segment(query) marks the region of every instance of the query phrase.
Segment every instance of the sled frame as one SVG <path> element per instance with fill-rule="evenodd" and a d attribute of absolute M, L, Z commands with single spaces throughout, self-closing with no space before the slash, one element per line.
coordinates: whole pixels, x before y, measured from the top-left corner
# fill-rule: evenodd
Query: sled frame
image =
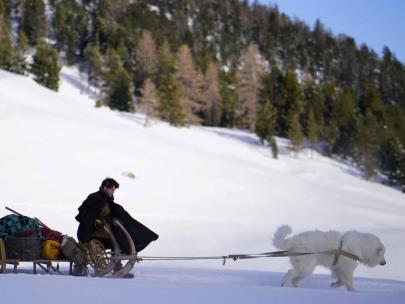
<path fill-rule="evenodd" d="M 106 225 L 105 225 L 100 221 L 96 224 L 102 225 L 102 227 L 109 237 L 113 247 L 111 251 L 105 250 L 101 242 L 95 238 L 88 243 L 83 245 L 84 251 L 86 252 L 86 256 L 88 260 L 88 264 L 94 269 L 94 277 L 102 277 L 121 278 L 126 276 L 133 268 L 137 260 L 137 254 L 135 246 L 131 236 L 118 219 L 114 219 L 112 224 L 116 226 L 125 234 L 130 250 L 130 254 L 126 256 L 121 255 L 121 250 L 110 228 Z M 126 262 L 120 270 L 113 271 L 117 264 L 126 260 Z"/>

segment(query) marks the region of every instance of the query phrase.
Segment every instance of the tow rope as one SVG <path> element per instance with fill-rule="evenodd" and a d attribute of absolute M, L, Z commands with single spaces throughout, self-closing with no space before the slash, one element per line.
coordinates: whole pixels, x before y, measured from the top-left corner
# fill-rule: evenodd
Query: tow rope
<path fill-rule="evenodd" d="M 331 250 L 320 252 L 300 252 L 278 251 L 269 252 L 253 254 L 234 254 L 219 256 L 176 256 L 137 256 L 136 259 L 137 262 L 146 261 L 158 261 L 197 260 L 222 260 L 224 266 L 227 260 L 232 259 L 233 261 L 245 259 L 249 259 L 271 257 L 281 257 L 300 256 L 318 254 L 323 254 L 334 255 L 334 260 L 333 265 L 336 265 L 340 255 L 347 257 L 356 261 L 360 261 L 360 258 L 356 255 L 346 251 L 342 250 L 340 245 L 340 248 L 336 250 Z M 133 256 L 129 255 L 110 256 L 110 259 L 115 260 L 123 260 L 133 258 Z"/>

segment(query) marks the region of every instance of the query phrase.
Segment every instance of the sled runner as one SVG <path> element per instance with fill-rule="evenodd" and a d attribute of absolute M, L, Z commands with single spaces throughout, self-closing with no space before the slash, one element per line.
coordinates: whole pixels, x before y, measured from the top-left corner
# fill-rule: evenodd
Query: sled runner
<path fill-rule="evenodd" d="M 8 237 L 0 238 L 0 273 L 7 273 L 7 264 L 13 265 L 15 274 L 17 271 L 17 267 L 23 262 L 28 262 L 33 263 L 33 273 L 37 273 L 37 266 L 41 268 L 50 274 L 56 273 L 63 274 L 59 269 L 59 263 L 69 263 L 69 275 L 85 276 L 88 275 L 88 265 L 95 271 L 90 275 L 97 277 L 104 277 L 119 278 L 126 277 L 131 271 L 137 261 L 137 252 L 133 240 L 128 232 L 120 222 L 114 218 L 113 223 L 125 236 L 128 243 L 129 254 L 122 255 L 121 249 L 109 226 L 104 224 L 100 220 L 98 223 L 106 233 L 112 245 L 112 249 L 106 249 L 101 241 L 97 239 L 91 239 L 88 243 L 82 244 L 77 243 L 72 237 L 64 236 L 60 243 L 52 240 L 41 240 L 38 247 L 39 238 L 30 237 Z M 53 236 L 59 232 L 53 231 L 36 218 L 34 219 L 40 228 L 46 228 L 47 234 Z M 21 217 L 27 218 L 11 209 L 6 207 L 9 210 Z M 46 245 L 59 246 L 57 254 L 55 252 L 56 248 L 47 246 Z M 55 242 L 49 244 L 45 242 Z M 45 253 L 47 258 L 43 258 Z M 125 262 L 124 266 L 121 262 Z"/>
<path fill-rule="evenodd" d="M 121 255 L 121 250 L 111 230 L 105 225 L 102 226 L 104 230 L 109 236 L 113 248 L 110 250 L 106 250 L 101 242 L 96 239 L 92 239 L 89 243 L 81 245 L 85 253 L 87 262 L 94 270 L 94 276 L 101 277 L 111 277 L 116 278 L 125 277 L 133 268 L 137 260 L 137 254 L 134 243 L 130 235 L 119 220 L 113 220 L 113 224 L 122 230 L 127 239 L 130 250 L 129 255 Z M 117 269 L 117 265 L 121 265 L 121 262 L 126 260 L 126 264 L 119 269 Z"/>

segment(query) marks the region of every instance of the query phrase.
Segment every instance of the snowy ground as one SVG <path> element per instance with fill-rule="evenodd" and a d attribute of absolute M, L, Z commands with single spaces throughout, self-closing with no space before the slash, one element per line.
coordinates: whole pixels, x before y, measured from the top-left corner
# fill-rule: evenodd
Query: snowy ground
<path fill-rule="evenodd" d="M 28 215 L 38 217 L 55 229 L 75 237 L 77 226 L 74 217 L 80 204 L 90 192 L 95 192 L 105 176 L 115 177 L 121 185 L 116 194 L 116 202 L 121 203 L 139 220 L 158 233 L 161 237 L 141 253 L 145 256 L 205 256 L 272 251 L 271 238 L 279 224 L 291 224 L 294 232 L 315 229 L 357 230 L 377 234 L 386 246 L 387 266 L 370 269 L 360 265 L 356 271 L 354 286 L 359 292 L 353 294 L 341 289 L 329 289 L 330 279 L 325 269 L 319 268 L 315 275 L 304 281 L 301 289 L 279 288 L 282 276 L 289 266 L 288 260 L 283 258 L 246 260 L 228 263 L 223 267 L 220 261 L 182 262 L 144 262 L 134 268 L 135 280 L 115 280 L 20 274 L 0 275 L 1 298 L 24 302 L 33 297 L 40 303 L 49 303 L 85 299 L 100 303 L 109 303 L 117 297 L 126 302 L 141 298 L 153 303 L 245 302 L 308 303 L 312 302 L 351 303 L 402 303 L 405 299 L 405 264 L 403 260 L 405 249 L 405 196 L 397 190 L 362 179 L 355 168 L 306 151 L 295 158 L 288 153 L 285 140 L 277 139 L 281 150 L 279 160 L 272 159 L 269 148 L 260 146 L 256 137 L 243 131 L 201 127 L 173 128 L 162 122 L 155 122 L 152 127 L 144 128 L 142 114 L 126 114 L 94 107 L 94 100 L 85 92 L 81 95 L 81 79 L 74 70 L 63 68 L 60 93 L 49 91 L 28 78 L 0 71 L 0 137 L 2 141 L 0 152 L 0 217 L 9 213 L 2 206 L 8 206 Z M 73 293 L 70 298 L 59 297 L 68 288 Z M 134 172 L 136 179 L 127 178 L 124 172 Z"/>
<path fill-rule="evenodd" d="M 302 288 L 295 289 L 278 287 L 283 274 L 278 273 L 264 272 L 196 269 L 160 268 L 140 266 L 135 272 L 137 276 L 133 279 L 115 279 L 66 277 L 59 276 L 20 274 L 16 275 L 10 274 L 0 276 L 2 299 L 12 300 L 16 303 L 28 303 L 27 299 L 35 299 L 35 303 L 88 303 L 114 303 L 118 301 L 125 303 L 141 302 L 146 303 L 250 303 L 300 303 L 359 304 L 363 303 L 372 304 L 402 303 L 405 298 L 405 287 L 403 282 L 387 280 L 365 279 L 357 279 L 356 283 L 358 291 L 353 294 L 339 289 L 331 289 L 325 283 L 329 278 L 322 275 L 313 276 L 307 279 Z"/>

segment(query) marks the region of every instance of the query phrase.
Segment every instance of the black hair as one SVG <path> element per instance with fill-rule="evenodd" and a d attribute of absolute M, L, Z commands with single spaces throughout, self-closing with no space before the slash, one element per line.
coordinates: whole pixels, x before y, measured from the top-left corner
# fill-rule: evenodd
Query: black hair
<path fill-rule="evenodd" d="M 105 178 L 102 182 L 100 188 L 101 189 L 103 189 L 105 187 L 109 188 L 116 187 L 114 188 L 119 188 L 119 183 L 113 179 L 111 178 Z"/>

